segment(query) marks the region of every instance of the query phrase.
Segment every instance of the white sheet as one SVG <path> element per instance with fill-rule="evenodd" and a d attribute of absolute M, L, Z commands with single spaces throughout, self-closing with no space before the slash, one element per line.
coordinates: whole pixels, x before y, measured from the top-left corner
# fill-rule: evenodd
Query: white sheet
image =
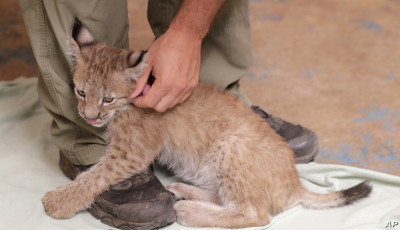
<path fill-rule="evenodd" d="M 52 143 L 49 135 L 50 117 L 40 104 L 36 92 L 36 79 L 20 79 L 10 82 L 0 82 L 0 230 L 35 229 L 39 230 L 50 229 L 54 230 L 63 229 L 114 229 L 96 220 L 86 212 L 82 212 L 67 220 L 55 220 L 45 215 L 41 200 L 42 196 L 48 191 L 54 189 L 58 186 L 70 182 L 63 175 L 58 167 L 58 151 Z M 280 230 L 284 229 L 309 230 L 315 230 L 360 229 L 365 230 L 374 229 L 400 229 L 400 178 L 395 176 L 357 168 L 335 165 L 325 165 L 312 163 L 305 165 L 298 165 L 298 169 L 305 187 L 310 190 L 323 193 L 349 187 L 364 180 L 370 180 L 374 188 L 370 197 L 348 207 L 325 210 L 306 210 L 299 206 L 285 212 L 275 217 L 268 226 L 253 229 L 263 229 Z M 171 176 L 156 172 L 163 183 L 167 184 L 174 180 Z M 165 227 L 165 229 L 189 229 L 176 224 Z"/>

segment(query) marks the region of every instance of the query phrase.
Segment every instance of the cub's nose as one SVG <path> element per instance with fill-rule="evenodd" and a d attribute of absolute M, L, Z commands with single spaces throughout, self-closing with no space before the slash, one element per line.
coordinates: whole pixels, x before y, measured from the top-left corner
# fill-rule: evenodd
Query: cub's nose
<path fill-rule="evenodd" d="M 88 120 L 94 121 L 98 119 L 100 117 L 100 113 L 95 114 L 87 113 L 85 110 L 83 114 L 85 119 Z"/>

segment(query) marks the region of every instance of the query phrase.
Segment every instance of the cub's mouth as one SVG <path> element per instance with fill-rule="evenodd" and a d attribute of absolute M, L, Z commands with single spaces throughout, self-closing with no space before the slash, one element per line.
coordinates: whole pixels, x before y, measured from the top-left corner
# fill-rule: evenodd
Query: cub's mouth
<path fill-rule="evenodd" d="M 86 119 L 86 122 L 92 125 L 98 125 L 101 123 L 97 120 L 99 119 L 94 120 Z"/>
<path fill-rule="evenodd" d="M 107 123 L 108 122 L 103 120 L 97 119 L 95 120 L 85 119 L 86 122 L 91 125 L 95 127 L 101 127 Z"/>
<path fill-rule="evenodd" d="M 101 127 L 108 123 L 110 119 L 110 117 L 113 117 L 109 114 L 108 114 L 102 117 L 99 117 L 95 119 L 90 119 L 86 118 L 80 110 L 79 111 L 79 115 L 89 124 L 95 127 Z"/>
<path fill-rule="evenodd" d="M 108 119 L 105 120 L 101 119 L 92 120 L 88 119 L 85 119 L 86 122 L 91 125 L 95 127 L 101 127 L 105 125 L 107 122 L 108 124 Z"/>

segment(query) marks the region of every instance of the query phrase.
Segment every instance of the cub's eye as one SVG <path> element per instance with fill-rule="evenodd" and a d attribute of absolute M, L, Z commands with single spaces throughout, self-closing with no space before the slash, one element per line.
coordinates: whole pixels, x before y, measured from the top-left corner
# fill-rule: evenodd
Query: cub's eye
<path fill-rule="evenodd" d="M 84 91 L 80 90 L 76 90 L 77 94 L 82 97 L 85 97 L 86 96 Z"/>
<path fill-rule="evenodd" d="M 114 98 L 112 97 L 104 97 L 103 100 L 104 103 L 112 103 L 114 100 Z"/>

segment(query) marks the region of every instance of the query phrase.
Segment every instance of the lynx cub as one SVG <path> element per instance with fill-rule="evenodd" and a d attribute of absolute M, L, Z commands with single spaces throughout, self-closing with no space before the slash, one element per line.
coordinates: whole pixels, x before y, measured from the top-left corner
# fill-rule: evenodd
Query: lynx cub
<path fill-rule="evenodd" d="M 158 113 L 153 110 L 134 107 L 128 97 L 133 90 L 137 78 L 145 67 L 147 54 L 143 52 L 132 52 L 107 46 L 96 42 L 84 26 L 77 24 L 76 33 L 71 40 L 76 60 L 74 76 L 75 92 L 79 102 L 78 108 L 80 114 L 88 123 L 99 127 L 107 124 L 110 141 L 106 155 L 88 171 L 81 174 L 72 182 L 46 194 L 42 200 L 47 214 L 55 218 L 70 218 L 77 212 L 90 206 L 95 197 L 107 189 L 110 185 L 115 184 L 134 174 L 144 170 L 155 160 L 167 166 L 180 178 L 191 184 L 177 183 L 171 184 L 166 187 L 175 194 L 178 200 L 174 206 L 178 223 L 188 226 L 203 227 L 221 227 L 234 228 L 267 225 L 273 216 L 298 204 L 309 208 L 318 209 L 338 207 L 350 204 L 368 195 L 372 190 L 366 181 L 346 190 L 325 194 L 317 194 L 307 191 L 301 186 L 294 162 L 293 153 L 286 142 L 271 129 L 264 120 L 233 96 L 211 86 L 200 84 L 187 101 L 163 113 Z"/>

